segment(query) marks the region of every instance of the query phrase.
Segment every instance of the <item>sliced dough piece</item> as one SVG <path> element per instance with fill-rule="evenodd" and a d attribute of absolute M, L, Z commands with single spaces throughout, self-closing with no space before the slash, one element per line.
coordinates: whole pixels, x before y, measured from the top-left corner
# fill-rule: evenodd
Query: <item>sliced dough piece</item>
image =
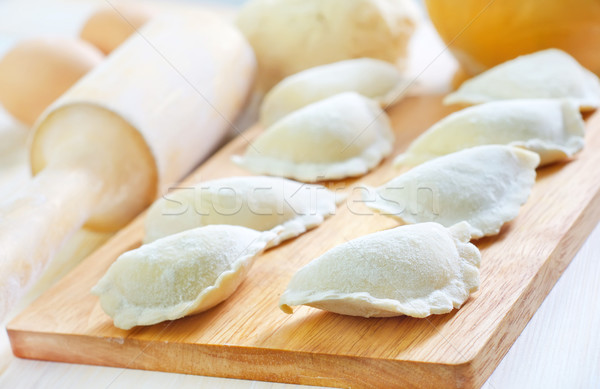
<path fill-rule="evenodd" d="M 558 49 L 549 49 L 518 57 L 501 64 L 463 83 L 456 92 L 449 94 L 444 100 L 444 104 L 477 104 L 497 100 L 532 98 L 570 98 L 579 106 L 581 111 L 593 110 L 600 106 L 600 82 L 597 76 L 580 65 L 573 57 Z"/>
<path fill-rule="evenodd" d="M 536 177 L 535 169 L 541 160 L 537 154 L 520 148 L 501 145 L 484 145 L 463 150 L 434 159 L 412 169 L 376 189 L 368 188 L 363 194 L 363 200 L 368 207 L 383 214 L 397 219 L 404 223 L 436 222 L 448 227 L 462 221 L 466 221 L 471 225 L 473 238 L 498 234 L 502 225 L 516 217 L 522 204 L 526 202 Z"/>
<path fill-rule="evenodd" d="M 405 153 L 398 156 L 394 162 L 396 166 L 414 166 L 431 159 L 470 147 L 487 144 L 505 144 L 522 147 L 540 154 L 540 166 L 548 164 L 572 156 L 584 147 L 584 124 L 577 105 L 569 100 L 541 99 L 524 99 L 492 102 L 464 109 L 448 116 L 435 124 L 415 140 L 411 144 Z"/>
<path fill-rule="evenodd" d="M 261 106 L 260 115 L 260 121 L 263 126 L 268 127 L 288 114 L 307 105 L 343 92 L 353 91 L 377 101 L 385 108 L 393 103 L 399 101 L 406 91 L 408 84 L 397 67 L 390 63 L 380 60 L 369 58 L 347 60 L 311 68 L 288 77 L 275 86 L 265 97 Z"/>
<path fill-rule="evenodd" d="M 476 246 L 470 243 L 469 226 L 464 222 L 448 229 L 436 223 L 422 223 L 378 232 L 347 242 L 332 249 L 299 270 L 292 278 L 279 303 L 282 310 L 287 313 L 292 313 L 291 306 L 306 305 L 345 315 L 369 317 L 388 317 L 402 315 L 421 317 L 449 312 L 454 308 L 459 308 L 479 286 L 479 273 L 480 253 Z"/>
<path fill-rule="evenodd" d="M 297 236 L 322 223 L 325 218 L 335 213 L 336 203 L 343 199 L 320 185 L 309 185 L 278 177 L 252 176 L 248 177 L 233 177 L 209 181 L 165 195 L 151 206 L 146 217 L 144 242 L 149 242 L 172 234 L 206 225 L 223 224 L 242 226 L 260 231 L 270 230 L 277 226 L 282 226 L 282 230 L 278 236 L 270 245 L 277 245 L 283 241 Z"/>
<path fill-rule="evenodd" d="M 308 182 L 340 179 L 364 174 L 377 165 L 391 152 L 394 138 L 389 119 L 377 103 L 354 92 L 346 92 L 309 105 L 291 113 L 270 127 L 255 140 L 247 149 L 244 157 L 234 156 L 233 161 L 255 173 L 286 177 Z"/>
<path fill-rule="evenodd" d="M 243 281 L 255 257 L 263 251 L 269 242 L 276 238 L 276 232 L 261 232 L 238 226 L 213 225 L 190 230 L 166 237 L 123 254 L 114 262 L 103 277 L 93 289 L 92 293 L 100 296 L 100 303 L 104 311 L 113 318 L 115 327 L 126 329 L 139 325 L 148 325 L 179 318 L 204 311 L 227 299 Z"/>

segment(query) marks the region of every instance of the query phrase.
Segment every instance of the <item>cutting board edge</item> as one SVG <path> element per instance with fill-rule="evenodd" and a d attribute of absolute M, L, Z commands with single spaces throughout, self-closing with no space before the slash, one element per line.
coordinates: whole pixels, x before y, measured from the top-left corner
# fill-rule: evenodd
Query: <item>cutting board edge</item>
<path fill-rule="evenodd" d="M 23 331 L 7 327 L 14 355 L 19 358 L 112 367 L 240 379 L 292 384 L 350 388 L 369 388 L 376 387 L 405 388 L 413 387 L 426 388 L 452 387 L 466 389 L 479 387 L 473 360 L 452 364 L 341 355 L 252 347 L 217 345 L 199 345 L 171 342 L 170 353 L 173 359 L 170 365 L 177 368 L 166 368 L 163 350 L 153 354 L 152 346 L 157 344 L 151 340 L 120 343 L 123 352 L 115 353 L 115 343 L 119 343 L 113 339 L 71 334 L 52 334 L 30 331 Z M 94 354 L 82 352 L 89 347 L 106 348 L 106 358 L 94 358 Z M 136 354 L 128 363 L 123 358 L 132 354 Z M 367 376 L 358 373 L 365 370 L 370 371 Z M 71 353 L 73 349 L 83 351 Z M 421 373 L 414 375 L 415 369 Z M 81 347 L 82 341 L 87 346 Z M 27 344 L 37 345 L 32 347 Z"/>
<path fill-rule="evenodd" d="M 501 321 L 483 346 L 479 348 L 475 355 L 469 358 L 475 370 L 481 374 L 475 376 L 475 387 L 481 387 L 508 352 L 567 268 L 583 245 L 596 225 L 600 222 L 600 184 L 569 229 L 562 237 L 546 260 L 544 264 L 537 272 Z M 499 351 L 495 357 L 488 358 L 483 354 L 495 355 L 489 351 L 495 349 Z M 511 328 L 510 332 L 502 331 L 506 328 Z M 504 326 L 502 322 L 513 323 Z M 557 264 L 559 268 L 554 268 Z"/>

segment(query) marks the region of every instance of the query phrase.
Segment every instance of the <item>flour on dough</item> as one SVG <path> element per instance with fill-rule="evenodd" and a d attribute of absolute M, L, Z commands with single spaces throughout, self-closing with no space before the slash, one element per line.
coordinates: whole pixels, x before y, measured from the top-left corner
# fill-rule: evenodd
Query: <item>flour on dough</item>
<path fill-rule="evenodd" d="M 159 199 L 151 206 L 146 216 L 144 241 L 147 243 L 172 234 L 206 225 L 222 224 L 242 226 L 260 231 L 267 231 L 281 225 L 281 231 L 271 245 L 276 245 L 285 240 L 295 237 L 320 224 L 336 211 L 336 202 L 342 200 L 340 196 L 320 185 L 310 185 L 278 177 L 250 176 L 246 177 L 232 177 L 203 182 L 192 187 L 182 188 Z"/>
<path fill-rule="evenodd" d="M 581 111 L 594 110 L 600 106 L 600 82 L 597 76 L 583 67 L 570 55 L 558 49 L 548 49 L 527 55 L 521 56 L 496 66 L 463 83 L 458 90 L 448 95 L 444 100 L 444 104 L 465 104 L 472 105 L 497 100 L 532 98 L 570 98 L 579 106 Z"/>
<path fill-rule="evenodd" d="M 479 265 L 481 257 L 478 248 L 470 243 L 469 226 L 463 222 L 448 229 L 436 223 L 424 223 L 399 227 L 371 234 L 342 244 L 325 253 L 296 272 L 279 300 L 280 308 L 287 313 L 292 313 L 292 306 L 306 305 L 340 314 L 367 317 L 386 317 L 404 315 L 422 318 L 434 314 L 443 314 L 460 307 L 479 286 Z"/>
<path fill-rule="evenodd" d="M 571 157 L 584 147 L 584 124 L 578 107 L 573 101 L 550 99 L 517 99 L 491 102 L 463 109 L 446 117 L 435 124 L 411 143 L 407 150 L 393 161 L 395 165 L 414 166 L 431 159 L 470 147 L 487 144 L 504 144 L 516 146 L 538 153 L 541 159 L 540 166 Z"/>
<path fill-rule="evenodd" d="M 537 154 L 520 148 L 502 145 L 485 145 L 467 149 L 443 156 L 424 163 L 395 178 L 376 189 L 368 188 L 363 194 L 363 200 L 368 207 L 386 216 L 392 217 L 404 223 L 436 222 L 448 227 L 462 221 L 468 222 L 472 229 L 471 233 L 473 238 L 498 234 L 502 225 L 516 217 L 521 205 L 525 203 L 535 182 L 537 168 L 540 159 Z"/>
<path fill-rule="evenodd" d="M 398 67 L 388 62 L 370 58 L 358 58 L 319 66 L 302 71 L 286 78 L 269 91 L 263 101 L 260 111 L 260 122 L 264 127 L 268 127 L 288 114 L 311 103 L 316 102 L 340 93 L 353 91 L 379 102 L 384 108 L 400 100 L 405 93 L 408 86 L 408 80 L 403 77 Z"/>
<path fill-rule="evenodd" d="M 257 174 L 263 174 L 286 177 L 306 182 L 333 180 L 363 175 L 380 163 L 384 157 L 391 153 L 394 139 L 389 119 L 376 102 L 353 92 L 346 92 L 311 104 L 291 113 L 268 128 L 249 146 L 243 156 L 234 156 L 234 162 Z"/>
<path fill-rule="evenodd" d="M 103 277 L 91 291 L 99 296 L 101 306 L 106 313 L 113 318 L 114 324 L 117 328 L 128 329 L 140 325 L 149 325 L 205 311 L 228 298 L 243 281 L 255 257 L 261 253 L 272 240 L 276 239 L 276 232 L 261 232 L 243 227 L 223 225 L 211 225 L 181 232 L 158 240 L 122 254 L 111 266 Z"/>

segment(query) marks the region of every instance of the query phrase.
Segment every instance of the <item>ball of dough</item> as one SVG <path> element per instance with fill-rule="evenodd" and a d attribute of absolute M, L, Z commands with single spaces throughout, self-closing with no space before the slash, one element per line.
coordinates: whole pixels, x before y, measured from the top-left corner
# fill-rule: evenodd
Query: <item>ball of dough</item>
<path fill-rule="evenodd" d="M 110 53 L 120 45 L 132 34 L 141 27 L 152 17 L 153 13 L 148 9 L 139 5 L 124 5 L 120 4 L 117 8 L 109 7 L 101 9 L 92 14 L 83 27 L 80 34 L 81 38 L 93 44 L 106 54 Z"/>
<path fill-rule="evenodd" d="M 57 38 L 40 38 L 23 41 L 19 43 L 6 54 L 0 61 L 0 103 L 16 118 L 25 124 L 32 125 L 45 108 L 72 86 L 75 82 L 103 60 L 104 56 L 97 48 L 87 42 L 71 38 Z"/>
<path fill-rule="evenodd" d="M 237 20 L 237 24 L 255 50 L 259 66 L 258 88 L 268 90 L 281 79 L 305 69 L 320 65 L 354 58 L 367 57 L 379 59 L 401 65 L 407 54 L 407 45 L 410 37 L 415 28 L 418 13 L 412 0 L 251 0 L 242 9 Z"/>

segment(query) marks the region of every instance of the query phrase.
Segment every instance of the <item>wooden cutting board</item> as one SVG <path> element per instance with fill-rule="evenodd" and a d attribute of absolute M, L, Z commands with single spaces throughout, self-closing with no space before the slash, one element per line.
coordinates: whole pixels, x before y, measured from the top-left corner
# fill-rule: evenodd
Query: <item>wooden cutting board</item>
<path fill-rule="evenodd" d="M 573 161 L 557 164 L 538 170 L 538 178 L 530 197 L 517 219 L 505 226 L 499 236 L 482 239 L 476 242 L 482 253 L 480 290 L 471 297 L 460 310 L 423 319 L 403 317 L 380 319 L 369 319 L 341 316 L 302 306 L 289 316 L 278 310 L 278 299 L 294 272 L 308 262 L 336 245 L 365 234 L 396 226 L 394 220 L 373 214 L 359 201 L 360 191 L 352 188 L 362 184 L 379 185 L 398 174 L 391 166 L 392 157 L 364 178 L 328 184 L 332 188 L 343 188 L 351 195 L 323 225 L 266 253 L 258 258 L 247 279 L 229 300 L 204 313 L 174 321 L 125 331 L 115 328 L 89 290 L 122 252 L 139 246 L 143 233 L 143 214 L 12 321 L 7 327 L 14 354 L 26 358 L 258 380 L 342 387 L 480 387 L 496 367 L 569 263 L 600 217 L 600 113 L 587 119 L 586 147 Z M 407 147 L 411 140 L 453 109 L 441 106 L 441 96 L 409 97 L 390 111 L 397 137 L 394 156 Z M 262 129 L 254 128 L 234 140 L 192 174 L 182 186 L 220 177 L 249 174 L 230 162 L 231 155 L 241 154 Z"/>

